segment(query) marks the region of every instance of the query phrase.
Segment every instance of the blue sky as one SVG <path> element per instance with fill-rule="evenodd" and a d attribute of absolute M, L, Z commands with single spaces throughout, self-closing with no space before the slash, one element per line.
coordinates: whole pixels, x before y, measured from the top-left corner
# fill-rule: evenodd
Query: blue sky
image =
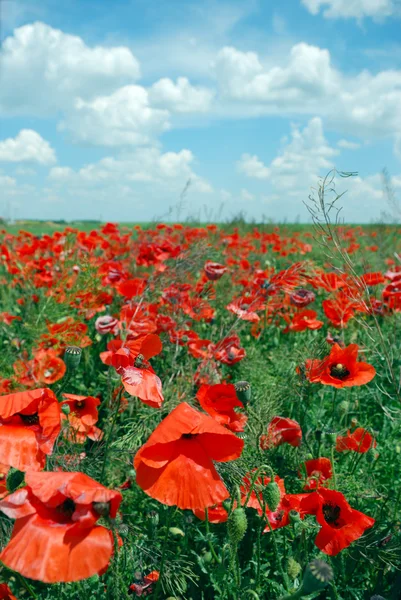
<path fill-rule="evenodd" d="M 69 0 L 68 4 L 52 0 L 2 0 L 0 83 L 0 214 L 14 218 L 140 220 L 196 217 L 205 220 L 229 218 L 241 212 L 250 219 L 309 220 L 304 203 L 320 178 L 332 168 L 359 173 L 355 178 L 337 181 L 338 192 L 348 191 L 342 200 L 344 220 L 353 222 L 377 221 L 388 208 L 382 188 L 381 170 L 388 168 L 396 195 L 401 191 L 401 3 L 397 0 L 301 0 L 271 1 L 171 0 L 167 2 L 142 0 Z M 188 181 L 189 186 L 183 200 L 179 198 Z"/>

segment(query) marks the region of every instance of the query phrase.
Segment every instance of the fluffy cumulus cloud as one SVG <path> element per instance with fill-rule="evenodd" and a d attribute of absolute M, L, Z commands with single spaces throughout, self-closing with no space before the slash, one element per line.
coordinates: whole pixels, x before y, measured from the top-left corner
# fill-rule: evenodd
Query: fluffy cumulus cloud
<path fill-rule="evenodd" d="M 291 134 L 291 140 L 285 144 L 277 157 L 267 167 L 258 157 L 245 154 L 237 164 L 238 170 L 251 178 L 260 179 L 269 179 L 275 188 L 292 194 L 298 193 L 300 189 L 305 190 L 305 185 L 313 184 L 321 172 L 331 170 L 334 166 L 334 157 L 338 156 L 339 150 L 331 147 L 324 137 L 322 120 L 318 116 L 311 119 L 303 129 L 293 126 Z"/>
<path fill-rule="evenodd" d="M 24 129 L 19 132 L 15 138 L 10 138 L 0 141 L 0 162 L 35 162 L 44 165 L 50 165 L 56 162 L 56 157 L 55 152 L 48 142 L 41 137 L 37 132 L 29 129 Z"/>
<path fill-rule="evenodd" d="M 197 175 L 193 170 L 192 165 L 194 157 L 191 151 L 184 149 L 179 152 L 168 152 L 162 153 L 157 147 L 147 147 L 119 155 L 118 157 L 106 157 L 97 162 L 85 166 L 78 170 L 74 170 L 69 167 L 54 167 L 50 170 L 48 179 L 56 185 L 67 183 L 75 188 L 82 186 L 89 188 L 106 185 L 112 186 L 119 182 L 126 185 L 149 184 L 153 187 L 158 186 L 166 191 L 181 192 L 189 180 L 191 188 L 201 193 L 210 193 L 212 189 L 209 183 Z M 141 189 L 148 189 L 141 185 Z"/>
<path fill-rule="evenodd" d="M 207 88 L 199 86 L 193 86 L 186 77 L 178 77 L 176 83 L 168 78 L 162 78 L 152 85 L 149 91 L 149 96 L 153 105 L 167 108 L 173 112 L 182 113 L 199 113 L 206 112 L 210 109 L 212 100 L 214 95 L 213 91 Z"/>
<path fill-rule="evenodd" d="M 137 85 L 128 85 L 120 88 L 110 95 L 97 97 L 89 102 L 81 98 L 76 99 L 73 109 L 66 116 L 59 126 L 59 130 L 68 130 L 71 134 L 74 141 L 109 146 L 148 144 L 153 138 L 169 128 L 169 112 L 165 110 L 154 108 L 150 106 L 148 93 L 146 89 Z"/>
<path fill-rule="evenodd" d="M 396 0 L 302 0 L 302 4 L 306 7 L 309 12 L 316 16 L 322 9 L 324 17 L 329 18 L 352 18 L 361 19 L 364 17 L 371 17 L 377 19 L 383 19 L 399 12 L 399 8 L 396 4 Z"/>
<path fill-rule="evenodd" d="M 36 22 L 15 29 L 12 36 L 5 39 L 2 45 L 1 67 L 2 71 L 2 83 L 0 93 L 0 115 L 31 115 L 48 116 L 69 107 L 77 96 L 88 98 L 101 94 L 109 93 L 121 85 L 137 80 L 140 75 L 139 62 L 127 47 L 88 47 L 80 37 L 68 34 L 40 22 Z"/>
<path fill-rule="evenodd" d="M 352 77 L 347 76 L 333 67 L 329 51 L 303 42 L 293 46 L 287 61 L 279 66 L 265 67 L 257 54 L 253 52 L 243 52 L 231 47 L 225 47 L 218 54 L 214 63 L 214 67 L 222 100 L 234 102 L 243 107 L 252 106 L 257 110 L 257 114 L 278 114 L 282 115 L 313 114 L 326 117 L 329 123 L 342 131 L 366 138 L 392 136 L 401 130 L 401 70 L 389 70 L 380 72 L 375 75 L 365 70 Z"/>
<path fill-rule="evenodd" d="M 241 157 L 237 164 L 238 171 L 244 174 L 249 177 L 259 179 L 268 179 L 270 175 L 270 171 L 256 155 L 250 155 L 245 153 Z"/>

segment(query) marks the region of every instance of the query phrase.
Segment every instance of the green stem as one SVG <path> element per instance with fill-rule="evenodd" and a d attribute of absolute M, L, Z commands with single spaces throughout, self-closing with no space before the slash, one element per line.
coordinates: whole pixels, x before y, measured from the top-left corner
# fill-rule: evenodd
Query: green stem
<path fill-rule="evenodd" d="M 334 455 L 335 446 L 333 445 L 332 444 L 331 453 L 332 472 L 333 474 L 333 486 L 335 490 L 337 489 L 336 474 L 335 466 Z"/>
<path fill-rule="evenodd" d="M 28 592 L 32 598 L 37 599 L 38 597 L 30 585 L 24 577 L 19 573 L 15 572 L 15 574 L 17 578 L 21 584 Z"/>
<path fill-rule="evenodd" d="M 166 531 L 163 543 L 162 550 L 161 560 L 159 572 L 159 578 L 156 585 L 154 598 L 157 599 L 161 590 L 161 585 L 164 574 L 164 569 L 166 557 L 167 544 L 169 539 L 170 529 L 170 524 L 173 517 L 176 511 L 169 508 L 169 511 L 166 526 Z"/>
<path fill-rule="evenodd" d="M 251 484 L 244 504 L 244 508 L 246 508 L 248 502 L 253 491 L 255 484 L 256 481 L 259 476 L 260 472 L 263 470 L 269 471 L 270 473 L 271 479 L 273 482 L 274 478 L 274 473 L 271 467 L 267 465 L 263 464 L 257 468 L 255 472 L 251 481 Z"/>
<path fill-rule="evenodd" d="M 110 444 L 118 414 L 120 406 L 123 389 L 122 387 L 118 394 L 115 411 L 113 417 L 112 423 L 108 433 L 107 439 L 105 443 L 105 451 L 103 463 L 100 478 L 100 482 L 103 483 L 103 479 L 104 477 L 109 450 Z"/>
<path fill-rule="evenodd" d="M 208 515 L 208 508 L 206 508 L 205 511 L 205 518 L 207 537 L 208 543 L 210 551 L 215 561 L 219 564 L 221 564 L 221 560 L 217 555 L 214 548 L 213 544 L 210 538 L 210 531 Z"/>

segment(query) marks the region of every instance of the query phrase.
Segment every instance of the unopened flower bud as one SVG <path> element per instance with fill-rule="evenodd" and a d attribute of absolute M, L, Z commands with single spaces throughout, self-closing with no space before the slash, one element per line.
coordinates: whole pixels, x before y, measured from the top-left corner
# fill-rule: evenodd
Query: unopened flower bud
<path fill-rule="evenodd" d="M 79 366 L 81 358 L 82 353 L 82 349 L 76 346 L 68 346 L 65 350 L 64 357 L 64 361 L 69 371 L 73 371 Z"/>
<path fill-rule="evenodd" d="M 234 384 L 236 393 L 239 400 L 245 405 L 250 401 L 251 397 L 251 386 L 249 382 L 245 381 L 240 381 Z"/>
<path fill-rule="evenodd" d="M 185 534 L 183 530 L 177 527 L 171 527 L 170 526 L 169 531 L 173 536 L 177 536 L 185 537 Z"/>
<path fill-rule="evenodd" d="M 330 565 L 324 561 L 319 559 L 315 559 L 307 565 L 304 574 L 302 584 L 302 591 L 305 596 L 324 589 L 333 579 L 333 571 Z"/>
<path fill-rule="evenodd" d="M 64 415 L 69 415 L 71 411 L 69 404 L 62 404 L 61 406 L 61 410 Z"/>
<path fill-rule="evenodd" d="M 230 540 L 231 544 L 238 544 L 242 540 L 245 535 L 247 528 L 247 520 L 245 510 L 241 507 L 237 507 L 231 514 L 228 519 L 227 523 L 228 533 Z"/>
<path fill-rule="evenodd" d="M 288 560 L 287 567 L 287 573 L 291 578 L 292 579 L 296 579 L 301 571 L 301 565 L 292 557 L 291 556 Z"/>
<path fill-rule="evenodd" d="M 339 414 L 344 415 L 348 413 L 350 406 L 349 402 L 347 400 L 343 400 L 343 401 L 339 403 L 338 408 L 337 406 Z"/>
<path fill-rule="evenodd" d="M 273 512 L 276 510 L 280 502 L 280 490 L 278 485 L 275 481 L 271 481 L 271 482 L 267 484 L 263 491 L 263 497 L 270 511 Z"/>

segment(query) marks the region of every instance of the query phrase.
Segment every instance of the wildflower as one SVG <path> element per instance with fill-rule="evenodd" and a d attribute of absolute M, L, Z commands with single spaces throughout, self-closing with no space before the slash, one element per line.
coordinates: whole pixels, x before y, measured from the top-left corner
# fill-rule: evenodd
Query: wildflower
<path fill-rule="evenodd" d="M 320 488 L 318 492 L 313 492 L 305 497 L 302 501 L 301 508 L 310 514 L 315 514 L 318 523 L 322 526 L 315 540 L 316 546 L 323 552 L 328 555 L 335 556 L 354 541 L 361 537 L 366 529 L 371 527 L 376 523 L 374 519 L 358 511 L 351 508 L 342 493 L 324 488 Z"/>
<path fill-rule="evenodd" d="M 217 384 L 215 385 L 202 385 L 198 391 L 196 396 L 202 408 L 219 423 L 226 426 L 232 431 L 237 432 L 243 431 L 248 417 L 244 414 L 234 412 L 235 407 L 243 408 L 243 405 L 238 398 L 233 384 Z"/>
<path fill-rule="evenodd" d="M 346 436 L 338 436 L 336 442 L 336 449 L 339 453 L 347 450 L 356 452 L 361 453 L 365 453 L 369 451 L 371 447 L 375 448 L 377 444 L 370 433 L 366 430 L 362 428 L 357 428 L 352 434 L 349 429 Z"/>
<path fill-rule="evenodd" d="M 330 385 L 337 388 L 350 387 L 363 385 L 371 381 L 374 377 L 376 373 L 375 368 L 371 365 L 367 363 L 357 361 L 358 353 L 358 344 L 351 344 L 343 349 L 336 342 L 332 347 L 330 354 L 322 360 L 308 359 L 305 364 L 306 376 L 312 383 L 320 383 L 326 385 Z"/>
<path fill-rule="evenodd" d="M 0 510 L 9 517 L 16 519 L 10 540 L 1 553 L 0 559 L 4 565 L 28 578 L 48 583 L 78 581 L 106 571 L 113 552 L 113 537 L 111 531 L 96 524 L 100 516 L 107 513 L 111 518 L 115 518 L 122 498 L 119 492 L 109 490 L 83 473 L 49 472 L 35 473 L 30 471 L 26 476 L 26 487 L 20 489 L 0 501 Z"/>
<path fill-rule="evenodd" d="M 292 321 L 289 325 L 285 330 L 285 332 L 290 331 L 301 332 L 307 329 L 312 330 L 318 330 L 323 326 L 323 322 L 317 319 L 317 313 L 312 310 L 304 310 L 299 312 L 294 315 Z"/>
<path fill-rule="evenodd" d="M 144 596 L 145 597 L 152 595 L 153 591 L 153 584 L 158 581 L 160 575 L 158 571 L 153 571 L 146 575 L 137 582 L 130 585 L 129 589 L 138 597 Z"/>
<path fill-rule="evenodd" d="M 300 425 L 295 421 L 287 418 L 276 416 L 271 421 L 268 426 L 267 435 L 262 435 L 260 438 L 260 447 L 264 450 L 287 443 L 292 446 L 296 447 L 300 445 L 302 440 L 302 431 Z"/>
<path fill-rule="evenodd" d="M 330 459 L 326 458 L 310 459 L 304 463 L 304 467 L 306 472 L 307 481 L 304 487 L 305 490 L 313 490 L 322 485 L 333 476 L 332 467 Z"/>
<path fill-rule="evenodd" d="M 22 471 L 31 470 L 40 470 L 44 468 L 46 456 L 52 453 L 54 443 L 60 431 L 61 410 L 56 397 L 50 389 L 46 388 L 13 393 L 0 397 L 0 455 L 3 463 Z"/>
<path fill-rule="evenodd" d="M 299 308 L 303 308 L 311 303 L 315 301 L 315 296 L 314 292 L 306 289 L 301 288 L 294 291 L 290 296 L 290 302 Z"/>
<path fill-rule="evenodd" d="M 6 583 L 1 583 L 0 586 L 0 599 L 3 600 L 17 600 L 17 599 L 12 593 L 10 589 Z"/>
<path fill-rule="evenodd" d="M 100 399 L 93 397 L 63 393 L 64 400 L 61 405 L 61 408 L 69 406 L 70 411 L 67 416 L 62 412 L 62 421 L 68 421 L 69 427 L 66 431 L 65 435 L 70 441 L 78 443 L 84 443 L 87 438 L 97 441 L 102 438 L 103 432 L 95 426 L 98 420 L 98 412 L 97 408 L 100 403 Z"/>
<path fill-rule="evenodd" d="M 167 505 L 175 505 L 182 509 L 202 509 L 217 504 L 229 496 L 228 491 L 216 471 L 212 461 L 225 462 L 238 458 L 241 454 L 244 442 L 218 423 L 212 418 L 197 411 L 184 402 L 177 406 L 157 427 L 146 442 L 137 453 L 134 459 L 134 466 L 136 470 L 136 482 L 148 495 Z"/>
<path fill-rule="evenodd" d="M 227 271 L 227 267 L 225 267 L 225 266 L 215 262 L 207 261 L 204 266 L 204 270 L 206 277 L 210 280 L 214 281 L 220 279 L 225 272 Z"/>
<path fill-rule="evenodd" d="M 119 328 L 119 321 L 114 317 L 110 315 L 104 315 L 97 318 L 95 322 L 95 328 L 98 333 L 103 335 L 108 333 L 112 333 L 113 335 L 117 335 Z"/>

